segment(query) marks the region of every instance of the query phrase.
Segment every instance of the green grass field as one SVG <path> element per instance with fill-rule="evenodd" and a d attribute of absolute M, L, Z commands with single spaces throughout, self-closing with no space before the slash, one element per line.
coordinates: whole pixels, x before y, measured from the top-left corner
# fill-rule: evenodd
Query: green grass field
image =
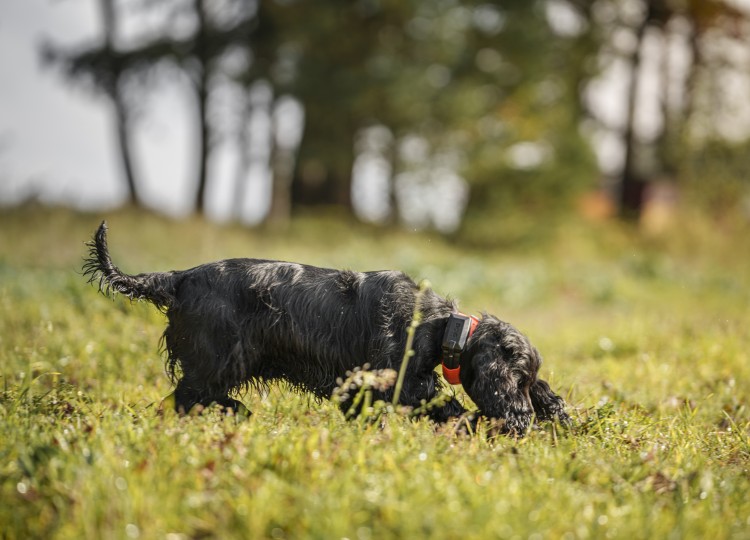
<path fill-rule="evenodd" d="M 349 223 L 304 218 L 284 234 L 216 225 L 196 219 L 176 222 L 131 210 L 108 214 L 112 258 L 126 272 L 165 270 L 233 256 L 265 257 L 360 270 L 396 268 L 430 281 L 439 293 L 461 299 L 462 311 L 491 312 L 523 329 L 546 359 L 541 375 L 567 398 L 575 425 L 568 431 L 549 425 L 519 440 L 494 436 L 482 424 L 474 435 L 456 435 L 454 425 L 437 426 L 390 413 L 377 425 L 345 420 L 335 406 L 275 385 L 264 395 L 248 394 L 242 399 L 255 414 L 245 422 L 211 412 L 195 417 L 158 416 L 157 405 L 171 391 L 158 348 L 165 317 L 151 306 L 100 296 L 79 274 L 84 245 L 103 216 L 30 208 L 1 211 L 0 225 L 0 537 L 88 539 L 287 538 L 750 538 L 750 330 L 750 242 L 747 226 L 718 228 L 694 215 L 666 238 L 643 238 L 624 225 L 569 222 L 537 242 L 470 249 L 431 235 L 379 230 Z"/>

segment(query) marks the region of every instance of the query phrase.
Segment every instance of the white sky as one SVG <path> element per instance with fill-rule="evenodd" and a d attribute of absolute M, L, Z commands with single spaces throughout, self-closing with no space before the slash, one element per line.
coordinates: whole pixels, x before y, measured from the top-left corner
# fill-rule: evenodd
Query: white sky
<path fill-rule="evenodd" d="M 63 41 L 78 40 L 92 24 L 91 2 L 63 2 L 51 3 L 44 0 L 6 0 L 0 4 L 0 73 L 4 74 L 0 92 L 0 198 L 9 199 L 23 195 L 21 187 L 29 184 L 42 191 L 48 200 L 68 200 L 80 192 L 89 192 L 92 204 L 106 203 L 113 204 L 118 200 L 115 177 L 115 162 L 108 131 L 109 125 L 104 102 L 67 89 L 50 73 L 42 74 L 38 49 L 44 35 Z"/>
<path fill-rule="evenodd" d="M 94 1 L 4 0 L 0 5 L 0 73 L 7 74 L 0 86 L 0 201 L 12 203 L 36 192 L 44 201 L 65 203 L 84 208 L 114 207 L 122 202 L 125 195 L 109 102 L 104 98 L 66 84 L 57 72 L 41 67 L 39 47 L 44 39 L 68 45 L 82 43 L 93 37 L 98 21 Z M 189 114 L 194 110 L 189 101 L 192 97 L 177 80 L 160 86 L 145 105 L 147 113 L 139 124 L 134 142 L 135 160 L 145 184 L 139 188 L 145 203 L 171 214 L 181 214 L 189 211 L 193 202 L 193 173 L 196 169 L 193 134 Z M 223 219 L 231 206 L 234 153 L 221 147 L 212 163 L 215 180 L 210 187 L 208 210 L 214 218 Z M 262 186 L 250 186 L 248 197 L 267 197 L 267 189 Z"/>

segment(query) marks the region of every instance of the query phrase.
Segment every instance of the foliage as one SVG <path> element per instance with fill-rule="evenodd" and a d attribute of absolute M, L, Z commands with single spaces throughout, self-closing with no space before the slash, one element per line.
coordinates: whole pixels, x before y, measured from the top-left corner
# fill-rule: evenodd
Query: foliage
<path fill-rule="evenodd" d="M 747 159 L 749 142 L 736 144 L 715 140 L 704 144 L 702 148 L 694 148 L 680 164 L 680 178 L 691 203 L 699 205 L 716 217 L 728 218 L 738 209 L 746 218 L 750 217 L 750 163 Z"/>
<path fill-rule="evenodd" d="M 750 262 L 746 234 L 727 235 L 693 221 L 669 239 L 642 239 L 624 226 L 606 225 L 595 230 L 569 221 L 560 224 L 560 236 L 542 252 L 525 250 L 479 251 L 454 246 L 439 238 L 310 219 L 293 224 L 289 234 L 210 225 L 199 219 L 175 222 L 129 210 L 110 215 L 112 255 L 125 272 L 185 267 L 229 256 L 258 256 L 357 269 L 400 268 L 417 278 L 429 277 L 436 291 L 460 298 L 464 312 L 491 311 L 524 329 L 547 360 L 541 373 L 567 396 L 576 425 L 568 432 L 548 426 L 518 440 L 495 436 L 485 423 L 474 434 L 458 434 L 454 424 L 439 426 L 387 413 L 378 424 L 347 421 L 336 406 L 274 384 L 266 394 L 243 397 L 253 415 L 243 422 L 211 411 L 191 418 L 157 414 L 158 402 L 170 392 L 157 344 L 164 322 L 162 314 L 146 305 L 99 296 L 78 274 L 87 239 L 101 218 L 58 210 L 18 209 L 0 215 L 0 457 L 0 528 L 5 538 L 398 538 L 613 537 L 743 538 L 749 529 L 750 379 L 748 317 Z"/>
<path fill-rule="evenodd" d="M 196 123 L 196 210 L 202 212 L 212 172 L 213 155 L 234 152 L 235 212 L 241 213 L 250 172 L 259 163 L 272 169 L 273 187 L 267 219 L 287 225 L 292 212 L 307 206 L 339 206 L 352 211 L 353 174 L 363 133 L 374 127 L 387 134 L 377 153 L 381 196 L 388 204 L 381 221 L 429 224 L 430 218 L 412 219 L 416 199 L 430 199 L 426 213 L 441 214 L 443 201 L 458 217 L 438 230 L 454 230 L 465 214 L 462 232 L 473 240 L 477 231 L 512 208 L 548 215 L 569 212 L 577 195 L 596 186 L 600 172 L 591 147 L 600 150 L 601 170 L 613 177 L 613 192 L 624 215 L 639 216 L 648 182 L 724 166 L 711 140 L 739 140 L 748 135 L 736 114 L 745 105 L 726 89 L 741 86 L 748 75 L 741 52 L 747 32 L 748 13 L 728 0 L 511 0 L 500 3 L 481 0 L 327 0 L 323 1 L 193 0 L 91 0 L 99 5 L 102 21 L 101 41 L 75 46 L 44 42 L 42 56 L 69 80 L 106 94 L 112 102 L 121 161 L 132 203 L 138 203 L 137 157 L 131 147 L 140 108 L 165 75 L 182 82 L 193 92 Z M 620 73 L 624 89 L 593 100 L 596 85 Z M 301 105 L 296 132 L 279 119 L 288 103 Z M 684 154 L 701 153 L 694 170 L 684 171 Z M 712 178 L 706 183 L 726 194 L 727 183 Z M 414 158 L 404 149 L 415 140 L 421 149 Z M 252 119 L 264 118 L 266 129 L 250 129 Z M 658 70 L 646 65 L 646 57 L 660 57 Z M 640 93 L 642 78 L 655 90 Z M 643 122 L 646 109 L 653 120 Z M 445 189 L 446 177 L 455 184 Z"/>
<path fill-rule="evenodd" d="M 99 0 L 104 14 L 103 42 L 76 46 L 45 43 L 42 53 L 48 64 L 58 67 L 68 80 L 105 93 L 115 103 L 123 164 L 133 160 L 128 142 L 137 127 L 134 114 L 163 77 L 182 73 L 195 97 L 197 142 L 198 210 L 204 205 L 209 160 L 221 139 L 234 139 L 248 155 L 238 163 L 237 182 L 246 182 L 250 153 L 259 153 L 257 141 L 247 137 L 256 82 L 266 83 L 273 96 L 266 114 L 276 118 L 281 101 L 293 97 L 304 107 L 304 132 L 296 149 L 280 142 L 278 122 L 272 126 L 270 166 L 274 169 L 274 193 L 290 189 L 292 193 L 273 198 L 269 217 L 279 216 L 275 203 L 289 199 L 298 206 L 318 204 L 349 206 L 356 137 L 369 126 L 385 127 L 393 137 L 382 157 L 390 162 L 393 178 L 410 167 L 398 154 L 404 142 L 418 137 L 429 148 L 416 164 L 423 171 L 436 164 L 461 176 L 477 194 L 469 200 L 470 210 L 486 215 L 496 207 L 553 200 L 564 207 L 570 198 L 557 198 L 595 184 L 595 166 L 578 131 L 579 78 L 571 79 L 567 72 L 580 72 L 581 54 L 548 28 L 542 0 L 504 2 L 502 6 L 481 1 L 312 1 L 288 2 L 152 0 L 138 3 Z M 231 122 L 216 113 L 220 94 L 243 96 Z M 538 146 L 538 157 L 519 165 L 507 151 L 519 143 Z M 122 40 L 120 27 L 133 27 L 146 18 L 153 22 Z M 132 179 L 133 201 L 138 182 Z M 129 165 L 130 177 L 139 168 Z"/>

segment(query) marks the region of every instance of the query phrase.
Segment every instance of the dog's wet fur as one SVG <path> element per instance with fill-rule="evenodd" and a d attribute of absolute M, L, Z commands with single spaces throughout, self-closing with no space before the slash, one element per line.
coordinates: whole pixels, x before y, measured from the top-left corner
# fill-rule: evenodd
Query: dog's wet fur
<path fill-rule="evenodd" d="M 418 288 L 413 280 L 400 271 L 355 272 L 261 259 L 228 259 L 181 271 L 125 274 L 112 263 L 107 246 L 107 226 L 103 221 L 90 244 L 83 271 L 105 294 L 120 293 L 131 299 L 149 301 L 164 311 L 169 321 L 163 336 L 167 357 L 167 372 L 175 383 L 175 410 L 186 412 L 198 404 L 205 406 L 215 403 L 236 411 L 243 406 L 230 395 L 280 379 L 322 398 L 330 397 L 339 380 L 352 370 L 366 364 L 372 369 L 399 369 L 405 352 L 408 328 L 413 317 Z M 568 423 L 563 400 L 537 375 L 543 360 L 527 338 L 511 325 L 485 313 L 469 339 L 460 360 L 462 385 L 484 417 L 503 420 L 504 431 L 522 436 L 534 421 L 557 420 Z M 422 322 L 416 330 L 413 345 L 414 354 L 409 361 L 399 402 L 416 408 L 436 397 L 445 383 L 435 369 L 440 363 L 442 338 L 449 314 L 458 312 L 455 304 L 428 289 L 421 297 Z M 457 399 L 452 399 L 424 413 L 440 423 L 467 412 Z M 392 400 L 393 388 L 376 392 L 374 399 Z"/>

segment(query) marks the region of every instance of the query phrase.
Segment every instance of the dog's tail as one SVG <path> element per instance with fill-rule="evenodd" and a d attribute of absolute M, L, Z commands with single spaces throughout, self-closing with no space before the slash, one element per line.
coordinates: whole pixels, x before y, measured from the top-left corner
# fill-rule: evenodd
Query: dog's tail
<path fill-rule="evenodd" d="M 108 296 L 112 293 L 120 293 L 133 300 L 146 300 L 154 304 L 161 309 L 165 309 L 175 304 L 175 285 L 176 277 L 174 272 L 162 272 L 133 275 L 125 274 L 114 265 L 109 254 L 107 243 L 107 226 L 104 220 L 97 230 L 92 240 L 86 243 L 89 249 L 88 256 L 84 259 L 83 274 L 89 277 L 89 283 L 98 282 L 100 291 Z"/>

